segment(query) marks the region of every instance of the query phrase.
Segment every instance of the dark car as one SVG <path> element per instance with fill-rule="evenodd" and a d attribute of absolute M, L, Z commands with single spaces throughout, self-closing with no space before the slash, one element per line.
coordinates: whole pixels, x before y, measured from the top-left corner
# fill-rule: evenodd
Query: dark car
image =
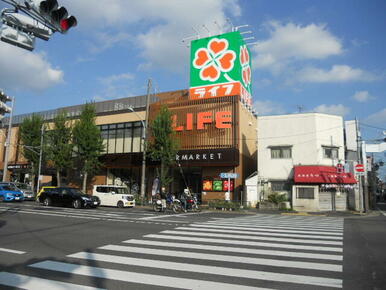
<path fill-rule="evenodd" d="M 44 191 L 39 195 L 38 200 L 46 206 L 57 205 L 67 206 L 71 206 L 75 208 L 89 207 L 94 208 L 98 207 L 100 205 L 100 201 L 98 197 L 85 194 L 76 188 L 64 187 L 58 187 L 56 188 L 49 188 Z"/>

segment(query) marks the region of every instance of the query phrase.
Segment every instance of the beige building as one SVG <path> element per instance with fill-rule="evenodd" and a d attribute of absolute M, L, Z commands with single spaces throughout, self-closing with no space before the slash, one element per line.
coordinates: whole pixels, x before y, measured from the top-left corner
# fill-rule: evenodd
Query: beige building
<path fill-rule="evenodd" d="M 174 115 L 176 133 L 180 141 L 181 146 L 176 158 L 178 166 L 173 170 L 174 180 L 171 187 L 172 192 L 179 193 L 187 186 L 194 192 L 198 193 L 203 201 L 214 199 L 224 199 L 229 187 L 231 193 L 230 200 L 240 200 L 242 196 L 242 185 L 245 178 L 256 169 L 256 135 L 257 119 L 248 106 L 244 104 L 239 95 L 198 100 L 190 100 L 186 89 L 172 92 L 161 93 L 150 98 L 149 123 L 155 117 L 161 105 L 166 105 Z M 132 193 L 139 193 L 143 147 L 141 140 L 146 112 L 146 96 L 138 96 L 95 103 L 97 116 L 96 123 L 100 128 L 102 137 L 106 148 L 100 159 L 103 165 L 99 173 L 88 183 L 88 192 L 94 184 L 126 184 Z M 28 181 L 30 164 L 23 156 L 24 146 L 20 145 L 19 127 L 24 118 L 29 117 L 33 114 L 26 114 L 13 117 L 9 150 L 8 167 L 10 178 L 21 182 Z M 70 118 L 76 120 L 80 115 L 83 105 L 79 105 L 34 113 L 42 116 L 46 123 L 50 123 L 59 112 L 65 110 Z M 150 196 L 157 164 L 147 159 L 146 180 L 146 194 Z M 80 178 L 79 173 L 70 169 L 64 176 L 64 182 L 71 185 L 80 186 Z M 42 165 L 43 184 L 56 184 L 52 168 Z M 5 118 L 1 130 L 0 143 L 5 144 L 9 119 Z M 220 173 L 237 173 L 238 177 L 229 184 L 227 179 L 220 178 Z M 0 169 L 4 167 L 5 146 L 0 147 Z"/>

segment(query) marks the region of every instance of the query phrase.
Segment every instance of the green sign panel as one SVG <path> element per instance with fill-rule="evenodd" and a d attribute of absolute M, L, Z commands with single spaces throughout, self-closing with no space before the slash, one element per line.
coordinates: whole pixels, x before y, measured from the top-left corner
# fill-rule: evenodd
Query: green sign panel
<path fill-rule="evenodd" d="M 190 84 L 190 97 L 194 99 L 216 97 L 231 95 L 241 95 L 244 101 L 250 101 L 251 93 L 251 61 L 250 52 L 239 32 L 237 31 L 211 37 L 196 40 L 191 42 Z"/>

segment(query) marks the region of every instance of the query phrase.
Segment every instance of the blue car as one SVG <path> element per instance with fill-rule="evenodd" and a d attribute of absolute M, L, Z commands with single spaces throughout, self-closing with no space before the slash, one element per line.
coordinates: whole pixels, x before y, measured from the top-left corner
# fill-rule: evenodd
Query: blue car
<path fill-rule="evenodd" d="M 3 201 L 22 201 L 24 200 L 24 196 L 22 192 L 15 187 L 14 186 L 1 184 L 0 187 L 0 202 Z"/>

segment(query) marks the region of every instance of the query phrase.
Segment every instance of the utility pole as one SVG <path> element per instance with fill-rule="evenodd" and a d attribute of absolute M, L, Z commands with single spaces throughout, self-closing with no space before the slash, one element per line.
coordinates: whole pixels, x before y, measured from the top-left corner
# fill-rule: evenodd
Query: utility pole
<path fill-rule="evenodd" d="M 41 173 L 42 161 L 43 145 L 44 127 L 44 122 L 41 127 L 41 137 L 40 146 L 39 159 L 38 172 L 37 189 L 36 193 L 38 194 L 39 190 L 40 182 Z"/>
<path fill-rule="evenodd" d="M 356 132 L 357 152 L 357 160 L 358 164 L 363 164 L 361 151 L 362 151 L 361 141 L 358 123 L 358 119 L 356 117 L 355 121 L 356 127 Z M 359 175 L 357 175 L 359 183 L 359 200 L 360 206 L 359 204 L 360 209 L 360 213 L 363 213 L 364 209 L 363 189 L 363 176 Z"/>
<path fill-rule="evenodd" d="M 14 97 L 10 97 L 11 99 L 11 107 L 9 120 L 8 127 L 7 138 L 5 144 L 5 155 L 4 159 L 3 176 L 3 182 L 7 181 L 8 165 L 9 154 L 11 137 L 12 123 L 13 110 L 15 99 Z"/>
<path fill-rule="evenodd" d="M 148 81 L 147 91 L 146 104 L 145 122 L 143 122 L 143 137 L 142 135 L 143 143 L 142 141 L 143 147 L 142 170 L 141 179 L 141 199 L 145 198 L 145 191 L 146 183 L 145 179 L 146 169 L 146 141 L 147 131 L 148 119 L 149 111 L 150 97 L 150 93 L 152 85 L 152 82 L 150 78 Z"/>

